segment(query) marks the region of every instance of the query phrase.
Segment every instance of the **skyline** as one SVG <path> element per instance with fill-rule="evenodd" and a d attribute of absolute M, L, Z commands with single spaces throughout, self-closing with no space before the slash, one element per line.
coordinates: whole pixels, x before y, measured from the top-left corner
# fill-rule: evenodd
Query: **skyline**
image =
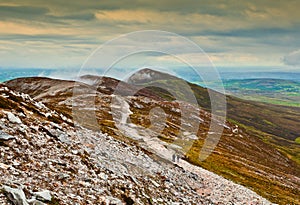
<path fill-rule="evenodd" d="M 76 0 L 71 3 L 61 2 L 57 0 L 47 2 L 36 0 L 27 0 L 20 2 L 16 0 L 5 2 L 0 0 L 0 68 L 79 68 L 90 54 L 103 43 L 127 33 L 143 30 L 159 30 L 171 32 L 181 35 L 197 43 L 209 56 L 217 68 L 235 68 L 239 71 L 255 69 L 289 71 L 300 71 L 300 41 L 298 37 L 300 33 L 300 15 L 297 11 L 300 6 L 300 1 L 295 0 L 283 1 L 240 1 L 236 0 L 198 1 L 189 0 L 184 2 L 166 0 L 157 2 L 145 1 L 84 1 Z M 152 55 L 148 60 L 166 61 L 167 56 L 158 56 Z M 158 39 L 166 44 L 172 40 L 167 35 L 165 39 Z M 177 55 L 193 55 L 193 53 L 185 53 L 183 48 Z"/>

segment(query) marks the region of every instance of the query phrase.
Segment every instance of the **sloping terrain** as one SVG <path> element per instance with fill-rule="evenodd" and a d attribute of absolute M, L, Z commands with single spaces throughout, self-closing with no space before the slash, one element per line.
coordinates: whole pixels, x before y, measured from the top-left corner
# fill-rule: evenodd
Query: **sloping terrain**
<path fill-rule="evenodd" d="M 78 92 L 74 94 L 72 89 L 66 89 L 65 81 L 54 80 L 48 79 L 51 85 L 48 89 L 42 86 L 43 80 L 39 78 L 29 78 L 13 80 L 5 84 L 18 91 L 30 94 L 34 99 L 44 102 L 48 107 L 70 117 L 75 114 L 75 122 L 87 128 L 104 132 L 117 139 L 131 143 L 138 143 L 140 147 L 158 155 L 162 159 L 171 159 L 173 151 L 182 153 L 185 160 L 205 168 L 241 184 L 251 188 L 261 195 L 280 204 L 299 203 L 300 186 L 299 175 L 299 166 L 283 152 L 278 151 L 270 141 L 277 138 L 284 142 L 293 143 L 284 138 L 293 136 L 281 130 L 277 136 L 269 134 L 260 129 L 259 121 L 251 125 L 246 123 L 250 120 L 243 115 L 257 116 L 263 120 L 262 112 L 256 105 L 260 105 L 234 98 L 228 97 L 229 121 L 224 124 L 224 131 L 218 145 L 209 158 L 203 162 L 199 161 L 199 154 L 205 140 L 210 122 L 209 106 L 210 102 L 206 90 L 198 86 L 191 84 L 199 103 L 204 109 L 200 110 L 194 105 L 186 104 L 188 115 L 195 119 L 181 122 L 181 114 L 178 110 L 178 102 L 172 101 L 172 95 L 160 89 L 154 89 L 150 84 L 148 88 L 142 89 L 143 95 L 128 96 L 124 94 L 118 97 L 122 103 L 119 107 L 124 107 L 128 111 L 117 112 L 117 114 L 127 113 L 130 117 L 130 122 L 117 125 L 113 115 L 111 103 L 116 96 L 113 91 L 120 82 L 110 78 L 100 78 L 96 76 L 85 76 L 83 81 L 90 84 L 76 83 L 72 82 Z M 167 122 L 162 132 L 158 134 L 147 128 L 159 120 L 160 115 L 154 114 L 154 121 L 149 118 L 150 110 L 156 107 L 163 109 L 167 115 Z M 197 137 L 193 136 L 188 131 L 180 132 L 181 124 L 201 121 L 201 125 L 197 131 Z M 180 88 L 181 80 L 174 77 L 174 91 L 184 93 Z M 122 82 L 121 90 L 137 89 L 136 86 Z M 274 114 L 279 115 L 281 110 L 277 106 Z M 253 114 L 247 110 L 247 106 L 252 106 Z M 270 133 L 276 133 L 276 130 L 270 129 Z M 290 113 L 297 123 L 296 116 Z M 267 111 L 271 108 L 264 104 Z M 281 128 L 288 125 L 283 122 Z M 295 144 L 296 153 L 299 147 Z M 283 132 L 287 136 L 279 136 Z M 23 86 L 25 82 L 29 87 Z M 271 139 L 266 140 L 266 136 Z"/>
<path fill-rule="evenodd" d="M 247 133 L 252 136 L 251 140 L 256 140 L 255 143 L 260 144 L 262 140 L 263 144 L 267 144 L 276 149 L 288 158 L 296 162 L 293 166 L 279 167 L 286 172 L 289 172 L 290 167 L 295 170 L 296 176 L 299 177 L 300 171 L 299 165 L 300 163 L 300 145 L 295 141 L 299 140 L 300 126 L 300 109 L 296 107 L 279 106 L 275 105 L 250 101 L 244 100 L 231 96 L 227 96 L 227 119 L 231 122 L 238 125 Z M 207 111 L 211 110 L 208 90 L 195 84 L 189 83 L 179 78 L 148 69 L 143 69 L 127 80 L 132 84 L 146 86 L 158 95 L 169 100 L 174 100 L 173 96 L 164 90 L 153 88 L 153 85 L 160 85 L 160 87 L 173 87 L 176 92 L 178 92 L 177 96 L 184 95 L 189 92 L 184 84 L 188 83 L 197 99 L 199 105 Z M 228 167 L 236 166 L 230 162 L 227 164 L 223 162 L 233 160 L 227 160 L 223 161 L 224 156 L 215 156 L 215 158 L 212 163 L 194 161 L 194 163 L 205 167 L 229 178 L 254 187 L 261 187 L 268 186 L 269 182 L 259 184 L 257 178 L 245 170 L 243 175 L 246 173 L 248 179 L 240 176 L 241 172 L 239 171 L 237 173 Z M 259 156 L 265 161 L 262 164 L 272 167 L 272 160 L 275 160 L 274 155 Z M 246 149 L 239 153 L 232 154 L 240 157 L 240 154 L 252 155 L 254 153 L 260 151 L 256 150 L 251 153 Z M 202 144 L 195 145 L 197 154 Z M 217 92 L 209 91 L 215 95 L 220 95 Z M 262 161 L 258 158 L 253 161 Z M 266 159 L 271 159 L 268 163 Z M 276 196 L 267 196 L 271 198 Z M 239 145 L 238 148 L 244 147 Z M 227 140 L 226 145 L 229 144 Z M 224 163 L 217 163 L 221 161 Z M 196 158 L 192 156 L 192 159 Z M 239 170 L 238 168 L 233 170 Z"/>
<path fill-rule="evenodd" d="M 281 106 L 244 100 L 231 96 L 227 96 L 228 118 L 271 134 L 293 141 L 299 136 L 300 130 L 300 108 L 295 107 Z M 185 84 L 188 83 L 197 99 L 199 105 L 206 110 L 210 110 L 211 104 L 209 94 L 206 88 L 187 82 L 182 79 L 173 76 L 148 69 L 144 69 L 135 74 L 136 76 L 129 79 L 130 84 L 148 86 L 150 89 L 152 84 L 158 84 L 164 87 L 173 87 L 175 91 L 184 96 L 187 92 Z M 167 99 L 173 99 L 173 97 L 168 93 L 160 89 L 152 89 L 153 92 Z M 148 78 L 136 77 L 137 75 L 144 76 L 144 73 L 151 73 L 152 78 Z M 211 91 L 216 95 L 219 93 Z"/>
<path fill-rule="evenodd" d="M 277 148 L 290 158 L 300 164 L 300 147 L 296 142 L 300 132 L 300 108 L 276 105 L 244 100 L 231 96 L 227 96 L 227 116 L 228 120 L 245 128 L 248 133 L 259 138 Z M 160 84 L 161 86 L 172 87 L 179 93 L 183 95 L 189 91 L 183 89 L 187 82 L 179 78 L 148 69 L 140 70 L 140 73 L 147 73 L 151 72 L 154 77 L 151 79 L 148 78 L 143 80 L 139 79 L 140 80 L 128 79 L 134 84 L 140 84 L 145 85 L 152 89 L 151 84 Z M 188 83 L 197 99 L 199 106 L 209 111 L 211 109 L 210 106 L 209 94 L 207 90 L 195 84 Z M 172 96 L 160 89 L 154 89 L 151 90 L 158 95 L 172 100 Z M 219 95 L 217 92 L 211 91 L 215 95 Z"/>
<path fill-rule="evenodd" d="M 94 131 L 74 124 L 71 119 L 24 94 L 12 90 L 0 84 L 0 151 L 1 155 L 0 168 L 0 203 L 4 205 L 14 204 L 18 205 L 37 204 L 41 205 L 46 204 L 53 205 L 63 204 L 109 204 L 113 205 L 130 204 L 242 204 L 250 203 L 255 204 L 271 204 L 252 191 L 198 167 L 181 160 L 176 163 L 172 162 L 167 158 L 163 159 L 159 156 L 144 149 L 143 144 L 139 144 L 132 141 L 122 141 L 99 131 Z M 173 153 L 172 149 L 165 148 L 161 154 Z M 90 93 L 90 87 L 83 84 L 85 93 Z M 32 80 L 34 86 L 43 79 L 38 79 Z M 53 86 L 58 86 L 58 81 L 53 80 Z M 62 99 L 60 94 L 57 99 Z M 52 86 L 48 89 L 53 91 Z M 41 94 L 35 90 L 37 95 Z"/>

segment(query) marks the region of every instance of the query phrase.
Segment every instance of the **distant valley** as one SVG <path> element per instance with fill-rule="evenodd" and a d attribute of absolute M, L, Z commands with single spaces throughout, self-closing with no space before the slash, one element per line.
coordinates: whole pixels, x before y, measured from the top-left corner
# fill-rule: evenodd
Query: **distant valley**
<path fill-rule="evenodd" d="M 227 94 L 239 97 L 244 99 L 256 101 L 269 103 L 273 104 L 291 106 L 295 106 L 300 107 L 300 82 L 290 80 L 278 79 L 258 78 L 256 79 L 233 79 L 223 80 L 223 84 Z"/>

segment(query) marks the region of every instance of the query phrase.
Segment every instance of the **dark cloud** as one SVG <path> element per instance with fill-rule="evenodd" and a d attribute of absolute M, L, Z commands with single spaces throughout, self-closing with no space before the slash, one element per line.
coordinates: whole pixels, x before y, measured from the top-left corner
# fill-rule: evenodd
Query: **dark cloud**
<path fill-rule="evenodd" d="M 50 42 L 54 43 L 58 42 L 63 43 L 84 44 L 96 44 L 96 45 L 100 43 L 100 41 L 95 40 L 95 38 L 90 37 L 90 38 L 72 35 L 58 35 L 60 34 L 54 35 L 47 34 L 35 35 L 13 34 L 7 35 L 3 34 L 1 35 L 0 33 L 0 40 L 5 41 L 23 42 L 30 41 L 35 41 Z"/>
<path fill-rule="evenodd" d="M 85 13 L 81 14 L 75 14 L 63 16 L 57 16 L 54 18 L 60 19 L 73 20 L 77 20 L 90 21 L 95 19 L 95 14 L 93 13 Z"/>
<path fill-rule="evenodd" d="M 241 2 L 240 0 L 213 0 L 215 1 L 207 0 L 169 0 L 151 1 L 129 0 L 121 0 L 123 1 L 115 0 L 104 1 L 94 0 L 83 1 L 81 0 L 66 1 L 56 0 L 47 1 L 41 0 L 24 0 L 21 5 L 27 5 L 29 8 L 33 5 L 37 5 L 43 7 L 75 13 L 79 12 L 79 13 L 88 11 L 103 10 L 114 10 L 123 9 L 134 10 L 141 9 L 159 11 L 164 11 L 175 12 L 184 14 L 197 13 L 213 15 L 220 16 L 232 16 L 234 17 L 244 15 L 245 10 L 252 10 L 256 12 L 260 11 L 264 11 L 265 5 L 257 0 L 250 3 Z M 268 6 L 275 4 L 272 0 L 268 0 L 264 2 L 272 2 Z M 10 2 L 15 2 L 17 5 L 21 3 L 16 0 Z M 257 7 L 255 9 L 250 5 L 256 5 Z"/>
<path fill-rule="evenodd" d="M 299 39 L 300 33 L 300 27 L 296 27 L 292 28 L 258 28 L 240 29 L 224 31 L 211 31 L 207 30 L 199 32 L 182 33 L 182 35 L 194 37 L 192 36 L 205 36 L 219 41 L 219 43 L 224 43 L 223 46 L 230 45 L 230 43 L 232 47 L 240 46 L 249 47 L 255 47 L 253 46 L 262 47 L 267 46 L 271 48 L 276 49 L 280 47 L 284 48 L 288 47 L 289 49 L 293 48 L 295 49 L 300 47 L 300 43 Z M 240 39 L 238 40 L 232 41 L 232 39 Z M 227 49 L 219 49 L 225 51 Z"/>
<path fill-rule="evenodd" d="M 50 13 L 50 9 L 46 7 L 24 6 L 0 6 L 0 20 L 4 20 L 6 21 L 13 20 L 32 21 L 36 22 L 36 21 L 40 22 L 51 23 L 66 24 L 65 21 L 69 20 L 90 21 L 95 19 L 95 15 L 92 11 L 88 12 L 89 11 L 81 12 L 75 12 L 70 14 L 64 15 L 58 15 L 56 16 Z"/>
<path fill-rule="evenodd" d="M 40 7 L 22 6 L 0 6 L 0 20 L 15 19 L 34 19 L 45 15 L 50 11 L 46 8 L 42 7 Z"/>
<path fill-rule="evenodd" d="M 279 28 L 269 27 L 271 28 L 265 27 L 267 28 L 257 28 L 241 29 L 237 29 L 221 31 L 215 30 L 216 31 L 208 30 L 202 31 L 198 31 L 187 33 L 184 35 L 195 36 L 212 36 L 231 37 L 242 37 L 249 38 L 247 37 L 257 38 L 267 36 L 281 36 L 287 34 L 291 34 L 295 33 L 300 34 L 300 29 L 298 28 Z"/>

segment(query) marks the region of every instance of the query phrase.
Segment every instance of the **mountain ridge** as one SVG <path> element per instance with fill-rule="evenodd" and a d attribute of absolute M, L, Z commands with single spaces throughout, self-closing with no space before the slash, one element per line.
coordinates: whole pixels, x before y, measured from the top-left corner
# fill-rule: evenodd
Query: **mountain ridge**
<path fill-rule="evenodd" d="M 210 120 L 204 109 L 200 115 L 205 121 L 204 125 L 199 132 L 199 141 L 194 141 L 192 147 L 185 157 L 187 161 L 203 167 L 244 185 L 253 189 L 260 194 L 275 202 L 288 203 L 294 200 L 291 193 L 299 193 L 299 183 L 297 175 L 299 179 L 299 170 L 297 165 L 286 156 L 285 152 L 278 152 L 278 147 L 264 140 L 261 136 L 273 138 L 274 137 L 259 130 L 249 132 L 249 127 L 245 127 L 235 122 L 227 122 L 230 129 L 224 133 L 218 146 L 211 156 L 204 162 L 198 162 L 195 157 L 200 152 L 198 148 L 202 146 L 203 141 L 207 127 L 205 127 Z M 176 125 L 180 116 L 174 112 L 172 107 L 177 105 L 169 99 L 163 103 L 159 100 L 148 99 L 146 96 L 123 96 L 124 100 L 128 102 L 132 113 L 131 120 L 134 124 L 139 124 L 146 127 L 150 125 L 147 117 L 150 109 L 154 106 L 161 106 L 171 117 L 168 122 L 169 128 L 158 138 L 164 142 L 173 143 L 177 132 Z M 97 122 L 94 128 L 99 129 L 103 132 L 114 136 L 120 139 L 124 139 L 123 134 L 118 131 L 110 114 L 110 109 L 106 109 L 111 99 L 111 93 L 104 93 L 102 88 L 97 90 L 96 107 L 98 102 L 101 110 L 96 113 Z M 44 97 L 37 99 L 42 101 L 52 108 L 57 108 L 58 105 L 67 115 L 72 115 L 71 104 L 69 102 L 72 98 L 73 92 L 69 91 L 60 96 Z M 22 90 L 22 81 L 9 81 L 6 85 Z M 92 116 L 92 112 L 85 110 L 84 113 L 87 116 L 82 115 L 84 125 L 90 125 L 88 116 Z M 232 132 L 238 124 L 239 131 L 236 135 Z M 38 79 L 31 78 L 32 84 L 38 84 Z M 145 145 L 148 145 L 138 139 L 132 140 Z M 272 187 L 269 190 L 262 190 L 266 186 Z M 129 131 L 133 128 L 125 127 Z M 283 137 L 277 140 L 284 140 Z M 131 131 L 130 135 L 135 135 Z M 89 93 L 85 91 L 81 93 Z M 276 195 L 270 194 L 274 192 Z M 281 190 L 278 192 L 274 190 Z"/>

